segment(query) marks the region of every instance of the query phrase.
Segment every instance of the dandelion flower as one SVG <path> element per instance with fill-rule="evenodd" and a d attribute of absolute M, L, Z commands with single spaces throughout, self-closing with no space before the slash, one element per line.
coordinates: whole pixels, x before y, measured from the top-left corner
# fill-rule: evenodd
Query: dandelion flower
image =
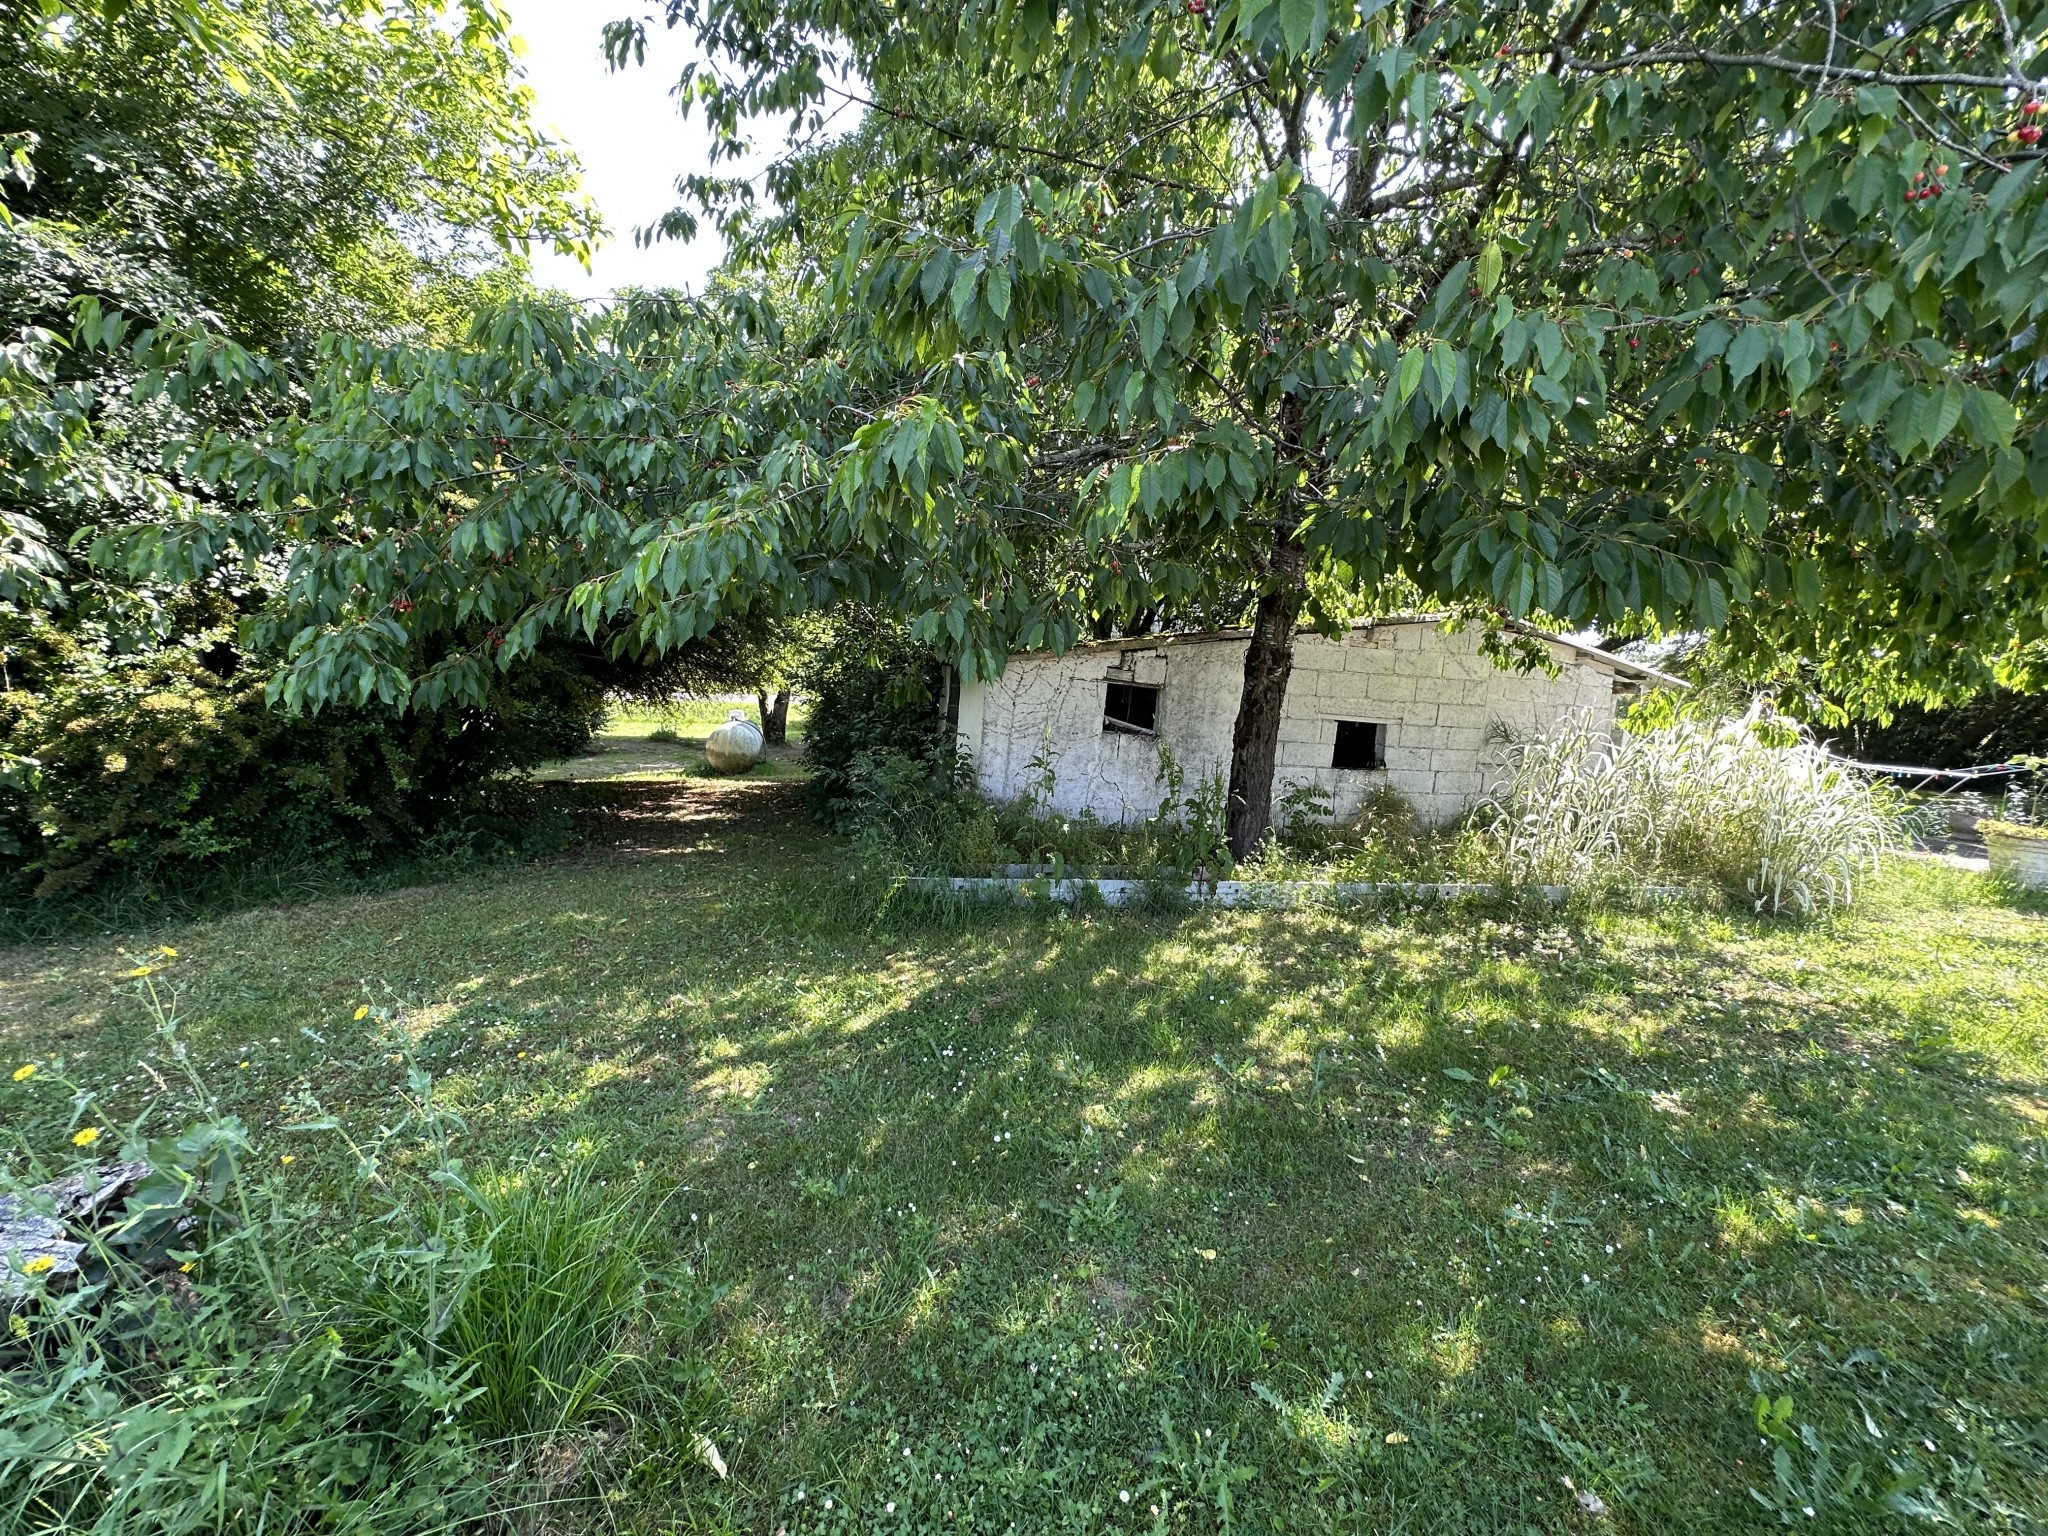
<path fill-rule="evenodd" d="M 99 1138 L 101 1133 L 99 1128 L 89 1126 L 80 1130 L 72 1136 L 71 1141 L 74 1146 L 81 1147 L 88 1147 L 94 1144 Z"/>
<path fill-rule="evenodd" d="M 41 1254 L 27 1261 L 23 1267 L 23 1272 L 28 1275 L 39 1275 L 53 1270 L 57 1262 L 54 1256 L 47 1254 Z"/>
<path fill-rule="evenodd" d="M 160 946 L 158 952 L 163 956 L 169 958 L 177 958 L 178 952 L 174 947 L 168 946 Z"/>
<path fill-rule="evenodd" d="M 359 1021 L 366 1017 L 369 1010 L 368 1005 L 366 1004 L 358 1007 L 353 1016 L 355 1020 Z"/>
<path fill-rule="evenodd" d="M 282 1154 L 279 1161 L 283 1165 L 290 1165 L 294 1160 L 294 1154 Z"/>
<path fill-rule="evenodd" d="M 36 1074 L 37 1068 L 33 1063 L 22 1066 L 15 1070 L 11 1077 L 14 1082 L 21 1082 L 26 1080 Z"/>

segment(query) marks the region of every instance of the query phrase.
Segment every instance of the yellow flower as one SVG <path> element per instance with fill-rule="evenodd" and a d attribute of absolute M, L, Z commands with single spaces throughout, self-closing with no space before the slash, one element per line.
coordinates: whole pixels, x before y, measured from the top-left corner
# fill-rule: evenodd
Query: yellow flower
<path fill-rule="evenodd" d="M 31 1276 L 47 1273 L 55 1267 L 57 1261 L 53 1255 L 41 1254 L 27 1261 L 23 1268 L 24 1273 Z"/>
<path fill-rule="evenodd" d="M 139 978 L 148 976 L 153 973 L 154 967 L 147 965 L 141 965 L 121 974 L 126 978 Z"/>
<path fill-rule="evenodd" d="M 237 1069 L 240 1070 L 247 1069 L 249 1065 L 248 1060 L 240 1060 L 237 1065 Z"/>
<path fill-rule="evenodd" d="M 284 1165 L 290 1165 L 294 1160 L 294 1154 L 283 1154 L 280 1158 L 280 1163 Z"/>
<path fill-rule="evenodd" d="M 98 1127 L 85 1127 L 71 1137 L 72 1145 L 80 1147 L 88 1147 L 92 1145 L 99 1139 L 101 1133 Z"/>
<path fill-rule="evenodd" d="M 12 1080 L 16 1082 L 22 1082 L 36 1074 L 37 1068 L 33 1063 L 20 1066 L 12 1075 Z"/>
<path fill-rule="evenodd" d="M 359 1021 L 366 1017 L 369 1010 L 368 1005 L 366 1004 L 358 1007 L 353 1016 L 355 1020 Z"/>
<path fill-rule="evenodd" d="M 177 958 L 178 952 L 174 947 L 168 946 L 160 946 L 158 952 L 162 955 L 169 958 Z"/>

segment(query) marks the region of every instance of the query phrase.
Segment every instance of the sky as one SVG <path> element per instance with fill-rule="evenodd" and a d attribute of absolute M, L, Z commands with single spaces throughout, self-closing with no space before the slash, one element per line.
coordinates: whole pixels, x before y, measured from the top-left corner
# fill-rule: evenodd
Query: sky
<path fill-rule="evenodd" d="M 531 254 L 537 282 L 581 298 L 599 298 L 629 286 L 699 288 L 725 251 L 717 230 L 706 227 L 691 243 L 662 240 L 649 247 L 636 246 L 632 233 L 678 205 L 675 182 L 682 173 L 709 170 L 707 133 L 700 119 L 684 122 L 670 93 L 694 49 L 686 33 L 650 28 L 646 64 L 609 72 L 600 48 L 603 23 L 648 9 L 632 0 L 505 0 L 516 31 L 528 44 L 523 64 L 534 94 L 537 124 L 574 150 L 582 163 L 584 189 L 599 207 L 611 232 L 586 272 L 578 262 L 541 248 Z"/>

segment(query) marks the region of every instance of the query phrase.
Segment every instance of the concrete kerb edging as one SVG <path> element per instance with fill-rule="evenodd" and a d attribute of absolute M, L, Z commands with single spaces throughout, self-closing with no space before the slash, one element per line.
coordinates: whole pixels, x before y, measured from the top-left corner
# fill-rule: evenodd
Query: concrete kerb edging
<path fill-rule="evenodd" d="M 1190 883 L 1180 889 L 1189 901 L 1232 907 L 1294 907 L 1319 901 L 1366 902 L 1393 897 L 1445 900 L 1471 896 L 1537 893 L 1554 904 L 1565 901 L 1572 889 L 1554 885 L 1516 887 L 1482 882 L 1257 882 L 1218 880 Z M 981 898 L 1074 903 L 1091 887 L 1106 906 L 1120 906 L 1141 900 L 1159 884 L 1127 878 L 911 877 L 904 882 L 908 889 Z M 1682 886 L 1649 886 L 1635 888 L 1634 895 L 1666 900 L 1697 895 L 1695 888 Z"/>

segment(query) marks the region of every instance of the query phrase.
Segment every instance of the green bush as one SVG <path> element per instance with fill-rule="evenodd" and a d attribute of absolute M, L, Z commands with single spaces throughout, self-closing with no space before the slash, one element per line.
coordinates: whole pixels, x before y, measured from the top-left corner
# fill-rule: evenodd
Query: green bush
<path fill-rule="evenodd" d="M 912 815 L 954 797 L 960 773 L 952 733 L 938 705 L 945 672 L 934 654 L 910 641 L 901 626 L 877 614 L 844 618 L 807 667 L 800 686 L 813 700 L 805 735 L 804 759 L 812 774 L 806 789 L 815 815 L 839 831 Z"/>
<path fill-rule="evenodd" d="M 93 1233 L 75 1285 L 7 1256 L 0 1310 L 0 1529 L 64 1536 L 181 1536 L 188 1532 L 345 1536 L 519 1525 L 515 1511 L 601 1505 L 608 1473 L 602 1445 L 643 1418 L 689 1447 L 708 1399 L 709 1378 L 695 1345 L 713 1295 L 680 1264 L 662 1265 L 653 1234 L 661 1203 L 633 1181 L 608 1189 L 585 1164 L 471 1177 L 446 1152 L 456 1120 L 436 1107 L 426 1074 L 412 1067 L 400 1096 L 406 1110 L 373 1140 L 345 1142 L 355 1169 L 325 1201 L 294 1188 L 239 1121 L 218 1115 L 200 1081 L 187 1079 L 197 1119 L 181 1136 L 158 1138 L 104 1119 L 91 1092 L 48 1063 L 38 1081 L 68 1096 L 86 1130 L 152 1170 L 111 1227 Z M 185 1059 L 173 1022 L 159 1010 L 154 1070 L 174 1079 Z"/>
<path fill-rule="evenodd" d="M 509 846 L 531 837 L 537 824 L 530 794 L 504 776 L 580 748 L 601 716 L 602 697 L 574 668 L 544 660 L 504 681 L 485 710 L 409 714 L 376 705 L 293 717 L 266 706 L 265 674 L 218 637 L 126 655 L 109 654 L 85 637 L 43 623 L 12 647 L 12 674 L 34 682 L 0 691 L 0 745 L 13 771 L 0 777 L 0 855 L 11 868 L 13 894 L 49 899 L 131 882 L 158 886 L 192 882 L 231 864 L 359 869 L 402 852 Z"/>

